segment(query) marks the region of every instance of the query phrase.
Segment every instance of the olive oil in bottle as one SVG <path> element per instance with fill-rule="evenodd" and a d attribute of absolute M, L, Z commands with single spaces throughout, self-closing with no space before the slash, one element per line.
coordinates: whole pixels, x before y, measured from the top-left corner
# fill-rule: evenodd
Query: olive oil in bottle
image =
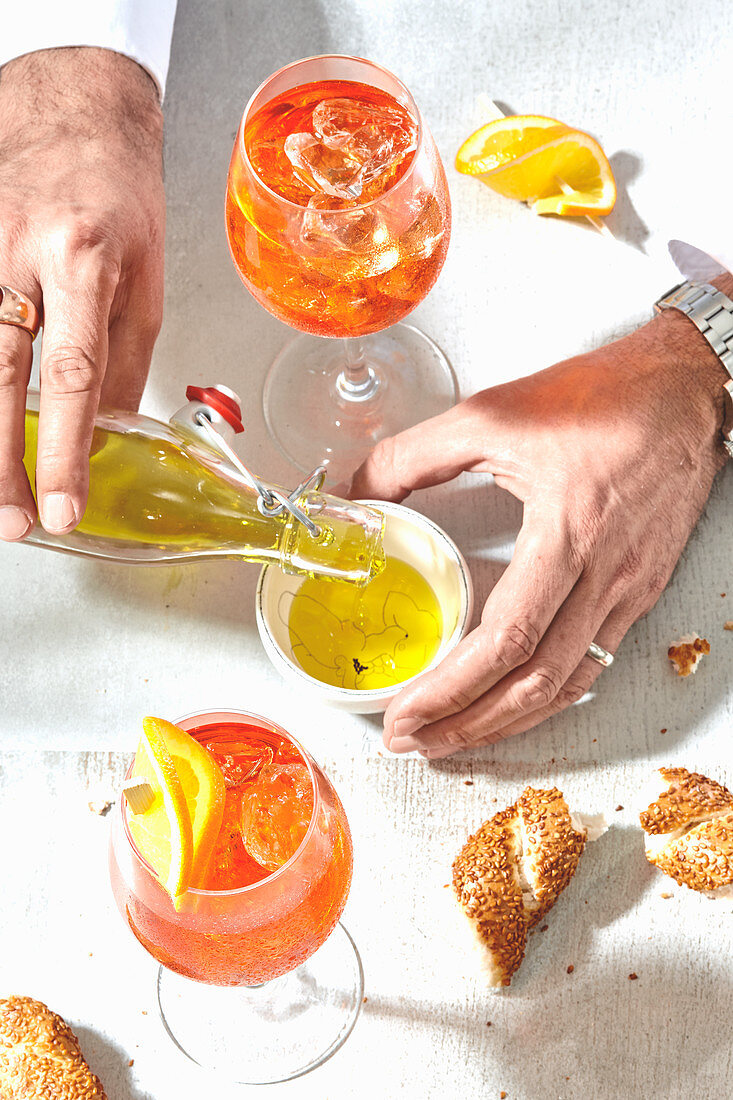
<path fill-rule="evenodd" d="M 235 558 L 256 562 L 278 562 L 286 571 L 331 577 L 362 584 L 381 567 L 383 518 L 378 511 L 312 490 L 305 490 L 295 503 L 311 522 L 312 531 L 286 508 L 275 515 L 262 508 L 261 495 L 216 445 L 217 434 L 226 442 L 226 431 L 242 431 L 239 408 L 229 390 L 213 388 L 195 391 L 204 400 L 192 400 L 177 413 L 169 425 L 138 414 L 107 410 L 98 415 L 91 445 L 89 497 L 85 513 L 75 529 L 63 535 L 50 535 L 37 525 L 25 542 L 55 549 L 129 563 L 171 563 L 189 559 Z M 35 482 L 39 395 L 29 394 L 26 422 L 25 466 L 32 488 Z M 223 396 L 234 411 L 229 422 L 217 410 L 227 411 Z"/>

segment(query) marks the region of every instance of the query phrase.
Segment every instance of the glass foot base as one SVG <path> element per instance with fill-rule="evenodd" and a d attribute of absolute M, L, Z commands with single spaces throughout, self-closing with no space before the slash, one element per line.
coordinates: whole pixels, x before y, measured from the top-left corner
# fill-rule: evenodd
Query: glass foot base
<path fill-rule="evenodd" d="M 180 1050 L 201 1067 L 218 1072 L 230 1082 L 246 1084 L 277 1083 L 296 1078 L 320 1066 L 338 1050 L 351 1033 L 361 1008 L 364 991 L 363 970 L 358 952 L 347 930 L 339 924 L 324 945 L 304 964 L 288 974 L 257 987 L 219 987 L 194 982 L 161 967 L 158 978 L 158 999 L 163 1025 Z"/>
<path fill-rule="evenodd" d="M 284 455 L 305 473 L 324 462 L 329 468 L 328 485 L 348 479 L 378 441 L 448 409 L 457 401 L 457 383 L 451 367 L 440 347 L 412 325 L 399 324 L 361 340 L 374 382 L 366 396 L 355 391 L 349 397 L 340 381 L 344 364 L 344 341 L 307 335 L 298 336 L 281 351 L 267 375 L 263 395 L 264 413 L 270 433 Z"/>

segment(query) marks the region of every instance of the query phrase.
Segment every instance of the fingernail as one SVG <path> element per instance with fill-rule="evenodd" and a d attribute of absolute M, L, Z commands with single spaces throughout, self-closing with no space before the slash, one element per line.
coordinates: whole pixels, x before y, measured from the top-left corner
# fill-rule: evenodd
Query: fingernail
<path fill-rule="evenodd" d="M 68 494 L 60 492 L 54 492 L 45 494 L 41 502 L 41 520 L 44 528 L 50 532 L 62 532 L 76 521 L 76 512 L 72 501 Z"/>
<path fill-rule="evenodd" d="M 0 539 L 7 541 L 14 541 L 23 537 L 31 527 L 32 520 L 25 511 L 15 506 L 1 506 L 0 511 Z"/>
<path fill-rule="evenodd" d="M 414 717 L 404 717 L 396 719 L 393 726 L 393 738 L 406 738 L 425 725 L 424 720 Z"/>
<path fill-rule="evenodd" d="M 393 737 L 388 746 L 389 750 L 395 753 L 404 753 L 413 751 L 424 748 L 423 741 L 413 736 L 408 736 L 404 737 Z"/>

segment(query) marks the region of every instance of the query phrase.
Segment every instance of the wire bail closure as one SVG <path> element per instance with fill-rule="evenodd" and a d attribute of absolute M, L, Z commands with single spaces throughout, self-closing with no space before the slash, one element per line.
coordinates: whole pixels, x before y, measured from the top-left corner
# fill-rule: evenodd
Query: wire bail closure
<path fill-rule="evenodd" d="M 265 517 L 276 517 L 286 511 L 297 521 L 304 525 L 312 538 L 317 539 L 322 531 L 296 502 L 306 492 L 310 490 L 319 491 L 324 483 L 327 468 L 321 464 L 289 494 L 273 486 L 269 486 L 256 477 L 243 463 L 231 447 L 215 428 L 204 412 L 197 411 L 193 418 L 198 427 L 203 429 L 210 438 L 217 450 L 221 452 L 245 479 L 257 494 L 257 509 Z"/>

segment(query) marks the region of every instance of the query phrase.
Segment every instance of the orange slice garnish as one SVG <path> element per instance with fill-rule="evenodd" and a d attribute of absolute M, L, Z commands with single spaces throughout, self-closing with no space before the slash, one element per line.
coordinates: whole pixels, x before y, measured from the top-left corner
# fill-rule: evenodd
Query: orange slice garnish
<path fill-rule="evenodd" d="M 128 823 L 132 838 L 142 857 L 150 864 L 164 888 L 175 899 L 188 889 L 202 884 L 223 818 L 226 787 L 221 770 L 209 752 L 185 731 L 163 719 L 148 717 L 143 720 L 143 731 L 136 754 L 131 777 L 145 779 L 153 789 L 154 801 L 144 813 L 128 814 Z"/>
<path fill-rule="evenodd" d="M 594 138 L 557 120 L 540 116 L 523 115 L 501 118 L 487 124 L 471 135 L 458 151 L 455 164 L 459 172 L 476 177 L 498 193 L 528 203 L 535 213 L 571 216 L 608 214 L 616 201 L 616 188 L 611 166 L 602 148 Z"/>

